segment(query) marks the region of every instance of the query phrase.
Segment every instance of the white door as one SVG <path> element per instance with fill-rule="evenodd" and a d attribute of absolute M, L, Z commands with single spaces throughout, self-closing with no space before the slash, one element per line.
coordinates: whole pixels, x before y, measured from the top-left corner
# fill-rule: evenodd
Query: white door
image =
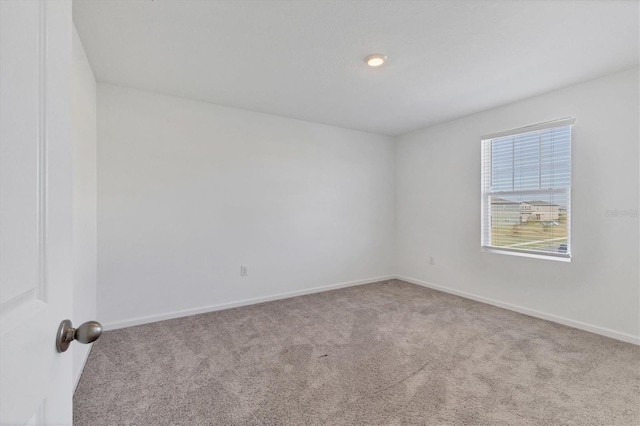
<path fill-rule="evenodd" d="M 72 423 L 72 385 L 71 352 L 57 353 L 54 337 L 61 321 L 72 316 L 72 196 L 71 93 L 72 31 L 71 5 L 69 1 L 13 0 L 0 0 L 0 424 L 44 424 L 66 425 Z"/>

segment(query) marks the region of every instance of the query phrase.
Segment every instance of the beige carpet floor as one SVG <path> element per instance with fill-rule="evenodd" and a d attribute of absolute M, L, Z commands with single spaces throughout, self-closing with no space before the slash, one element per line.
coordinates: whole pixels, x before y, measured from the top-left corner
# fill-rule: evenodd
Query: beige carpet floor
<path fill-rule="evenodd" d="M 640 347 L 399 281 L 393 281 L 360 286 L 106 332 L 93 346 L 74 398 L 74 418 L 76 426 L 125 425 L 435 425 L 640 425 Z"/>

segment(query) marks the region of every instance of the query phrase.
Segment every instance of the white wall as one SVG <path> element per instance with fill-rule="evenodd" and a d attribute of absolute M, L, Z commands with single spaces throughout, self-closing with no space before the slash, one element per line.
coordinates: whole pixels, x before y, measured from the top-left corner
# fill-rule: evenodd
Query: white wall
<path fill-rule="evenodd" d="M 72 136 L 73 140 L 74 196 L 73 242 L 74 244 L 73 323 L 77 326 L 86 321 L 96 319 L 96 276 L 97 250 L 96 209 L 97 205 L 96 168 L 97 164 L 96 153 L 96 82 L 77 32 L 74 25 L 73 32 L 72 97 L 73 115 Z M 91 345 L 74 344 L 69 348 L 73 355 L 74 383 L 77 383 Z"/>
<path fill-rule="evenodd" d="M 377 279 L 393 273 L 395 210 L 394 143 L 388 137 L 208 104 L 104 84 L 98 84 L 98 254 L 98 315 L 110 328 L 177 316 L 294 292 L 306 292 L 318 287 Z M 240 265 L 248 265 L 249 276 L 240 277 Z"/>
<path fill-rule="evenodd" d="M 638 68 L 446 123 L 399 137 L 397 147 L 397 273 L 418 282 L 441 286 L 450 291 L 470 295 L 549 318 L 639 343 L 639 234 L 638 217 L 605 217 L 605 209 L 639 209 L 639 72 Z M 483 135 L 568 116 L 575 117 L 572 158 L 572 242 L 573 260 L 568 263 L 480 252 L 480 139 Z M 435 265 L 429 265 L 429 256 L 435 257 Z"/>

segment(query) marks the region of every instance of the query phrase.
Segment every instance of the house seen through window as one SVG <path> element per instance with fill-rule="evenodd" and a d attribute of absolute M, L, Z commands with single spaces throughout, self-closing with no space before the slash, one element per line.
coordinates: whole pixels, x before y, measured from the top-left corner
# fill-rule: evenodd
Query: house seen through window
<path fill-rule="evenodd" d="M 571 140 L 571 129 L 574 119 L 563 119 L 508 132 L 482 137 L 482 247 L 495 251 L 537 255 L 559 258 L 570 258 L 570 242 Z"/>

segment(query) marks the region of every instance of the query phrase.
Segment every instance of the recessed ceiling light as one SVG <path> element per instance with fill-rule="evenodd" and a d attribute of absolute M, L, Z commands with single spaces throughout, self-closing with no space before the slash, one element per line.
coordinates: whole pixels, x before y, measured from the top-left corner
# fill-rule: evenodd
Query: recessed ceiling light
<path fill-rule="evenodd" d="M 373 67 L 377 67 L 381 65 L 385 62 L 386 58 L 386 56 L 382 54 L 371 54 L 364 59 L 365 63 L 370 66 Z"/>

